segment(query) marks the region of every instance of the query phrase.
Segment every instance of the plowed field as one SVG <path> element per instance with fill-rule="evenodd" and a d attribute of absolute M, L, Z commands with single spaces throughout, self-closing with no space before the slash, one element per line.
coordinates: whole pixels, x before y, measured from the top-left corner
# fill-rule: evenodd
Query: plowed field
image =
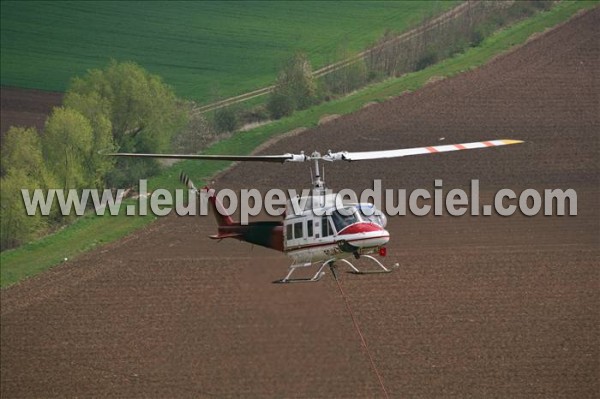
<path fill-rule="evenodd" d="M 59 93 L 36 90 L 7 87 L 2 87 L 0 90 L 1 101 L 0 114 L 0 137 L 3 138 L 5 133 L 11 126 L 28 127 L 36 127 L 39 131 L 43 130 L 44 124 L 53 107 L 61 105 L 63 95 Z"/>

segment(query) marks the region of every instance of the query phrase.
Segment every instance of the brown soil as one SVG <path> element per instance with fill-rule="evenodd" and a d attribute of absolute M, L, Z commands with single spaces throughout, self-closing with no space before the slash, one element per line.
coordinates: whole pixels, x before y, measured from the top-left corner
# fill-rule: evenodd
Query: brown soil
<path fill-rule="evenodd" d="M 62 105 L 63 93 L 41 91 L 41 90 L 24 89 L 8 87 L 0 87 L 1 104 L 0 111 L 0 137 L 4 137 L 5 132 L 12 126 L 29 127 L 35 127 L 40 131 L 42 131 L 46 120 L 53 107 Z"/>
<path fill-rule="evenodd" d="M 484 202 L 498 188 L 574 188 L 578 194 L 578 217 L 393 217 L 388 226 L 392 235 L 386 264 L 400 263 L 400 268 L 390 275 L 358 276 L 342 273 L 342 282 L 391 397 L 598 397 L 599 388 L 599 197 L 598 130 L 600 52 L 599 45 L 600 9 L 596 9 L 479 69 L 444 81 L 275 143 L 268 153 L 321 150 L 370 150 L 430 145 L 445 137 L 445 144 L 496 138 L 524 139 L 525 144 L 494 149 L 361 163 L 328 165 L 327 176 L 332 189 L 369 187 L 373 178 L 381 178 L 387 188 L 433 188 L 433 179 L 443 179 L 444 187 L 467 187 L 470 179 L 480 178 Z M 282 276 L 290 262 L 281 254 L 234 241 L 215 243 L 205 236 L 215 231 L 212 219 L 167 217 L 126 239 L 87 254 L 1 293 L 1 397 L 64 397 L 87 396 L 152 397 L 255 397 L 352 398 L 381 397 L 381 393 L 331 275 L 318 284 L 274 285 L 269 282 Z M 307 187 L 307 165 L 244 165 L 233 169 L 219 181 L 219 187 Z"/>

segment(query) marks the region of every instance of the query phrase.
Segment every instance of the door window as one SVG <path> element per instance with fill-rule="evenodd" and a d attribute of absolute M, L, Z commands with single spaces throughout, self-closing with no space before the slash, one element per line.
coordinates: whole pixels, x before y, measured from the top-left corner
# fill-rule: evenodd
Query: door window
<path fill-rule="evenodd" d="M 322 237 L 327 237 L 333 235 L 333 230 L 329 221 L 328 217 L 324 216 L 321 221 L 321 229 Z"/>
<path fill-rule="evenodd" d="M 294 224 L 294 239 L 302 238 L 303 236 L 303 222 L 298 222 Z"/>

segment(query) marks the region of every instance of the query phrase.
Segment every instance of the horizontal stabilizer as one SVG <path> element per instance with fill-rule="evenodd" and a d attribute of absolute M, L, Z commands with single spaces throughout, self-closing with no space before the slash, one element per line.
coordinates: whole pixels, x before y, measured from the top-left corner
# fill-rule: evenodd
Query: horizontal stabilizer
<path fill-rule="evenodd" d="M 223 234 L 209 235 L 210 240 L 211 239 L 218 240 L 228 238 L 242 238 L 243 236 L 242 234 L 238 233 L 225 233 L 227 234 Z"/>

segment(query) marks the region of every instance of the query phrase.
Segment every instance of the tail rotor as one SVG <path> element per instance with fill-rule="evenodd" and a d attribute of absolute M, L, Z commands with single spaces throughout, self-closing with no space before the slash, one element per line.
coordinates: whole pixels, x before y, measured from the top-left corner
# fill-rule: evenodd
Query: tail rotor
<path fill-rule="evenodd" d="M 197 194 L 199 194 L 199 192 L 193 182 L 189 177 L 189 176 L 182 171 L 180 174 L 180 182 L 184 184 L 187 188 Z"/>

